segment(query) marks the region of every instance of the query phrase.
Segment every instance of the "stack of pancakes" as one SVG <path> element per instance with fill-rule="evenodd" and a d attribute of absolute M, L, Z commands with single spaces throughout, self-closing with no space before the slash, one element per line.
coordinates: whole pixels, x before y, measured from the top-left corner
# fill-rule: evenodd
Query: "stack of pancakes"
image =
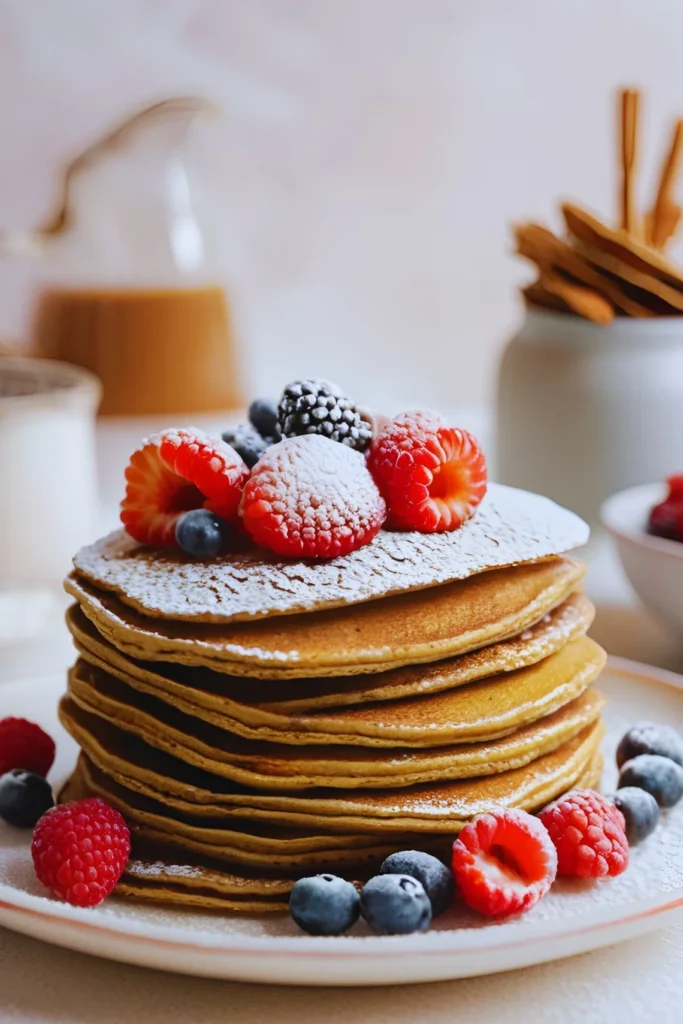
<path fill-rule="evenodd" d="M 361 880 L 395 849 L 418 848 L 446 857 L 454 835 L 473 816 L 496 805 L 536 809 L 575 785 L 596 785 L 599 779 L 602 695 L 590 687 L 604 665 L 604 652 L 586 636 L 594 608 L 581 590 L 582 565 L 563 553 L 587 541 L 587 529 L 581 520 L 544 498 L 493 485 L 474 519 L 452 534 L 380 533 L 370 545 L 332 562 L 286 562 L 254 548 L 197 564 L 180 554 L 152 551 L 118 532 L 77 554 L 66 588 L 77 599 L 67 616 L 78 654 L 59 715 L 82 751 L 62 798 L 99 795 L 123 812 L 133 831 L 134 856 L 117 891 L 122 895 L 255 912 L 284 909 L 295 878 L 325 870 Z"/>

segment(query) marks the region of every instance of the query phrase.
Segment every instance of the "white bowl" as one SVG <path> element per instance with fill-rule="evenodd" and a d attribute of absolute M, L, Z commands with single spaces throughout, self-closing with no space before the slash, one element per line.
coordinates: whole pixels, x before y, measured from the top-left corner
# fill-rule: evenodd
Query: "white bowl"
<path fill-rule="evenodd" d="M 683 543 L 652 536 L 647 533 L 648 516 L 652 507 L 663 500 L 667 492 L 666 484 L 659 483 L 633 487 L 614 494 L 604 502 L 601 511 L 602 522 L 615 540 L 620 560 L 630 582 L 641 601 L 654 616 L 683 639 Z"/>

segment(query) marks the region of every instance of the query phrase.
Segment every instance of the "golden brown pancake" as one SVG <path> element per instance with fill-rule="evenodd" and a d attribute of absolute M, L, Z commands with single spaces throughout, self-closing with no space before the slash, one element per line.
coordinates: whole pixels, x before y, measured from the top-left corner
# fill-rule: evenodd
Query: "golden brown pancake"
<path fill-rule="evenodd" d="M 185 852 L 168 845 L 149 849 L 134 836 L 136 850 L 114 895 L 123 897 L 197 908 L 226 910 L 241 913 L 265 913 L 286 911 L 289 892 L 296 878 L 283 875 L 272 876 L 261 873 L 230 870 L 225 866 L 209 860 L 190 856 Z M 602 757 L 596 754 L 576 784 L 582 788 L 597 787 L 602 770 Z M 88 794 L 81 786 L 77 792 L 72 789 L 67 798 L 77 799 Z"/>
<path fill-rule="evenodd" d="M 371 543 L 340 558 L 329 560 L 284 560 L 261 548 L 223 555 L 208 562 L 193 561 L 179 552 L 168 552 L 142 547 L 121 530 L 78 552 L 74 560 L 76 574 L 97 588 L 114 593 L 130 607 L 151 618 L 178 621 L 223 623 L 342 607 L 466 578 L 484 571 L 556 555 L 587 543 L 589 529 L 577 516 L 541 496 L 492 483 L 476 514 L 457 531 L 430 534 L 380 531 Z"/>
<path fill-rule="evenodd" d="M 311 789 L 300 795 L 265 793 L 231 785 L 224 780 L 186 765 L 174 758 L 159 754 L 138 740 L 97 722 L 76 713 L 70 717 L 69 730 L 80 743 L 87 762 L 127 789 L 198 819 L 243 819 L 299 826 L 324 825 L 327 831 L 348 831 L 344 819 L 354 817 L 359 828 L 367 828 L 368 822 L 360 823 L 363 816 L 371 821 L 371 828 L 410 828 L 414 830 L 443 831 L 449 829 L 453 814 L 459 818 L 458 810 L 442 802 L 435 806 L 433 797 L 442 783 L 431 783 L 400 790 L 359 791 L 346 794 L 324 789 Z M 537 742 L 527 745 L 523 755 L 485 763 L 479 776 L 520 768 L 555 750 L 597 721 L 604 702 L 602 695 L 591 690 L 539 725 L 522 730 Z M 409 797 L 411 809 L 410 822 L 404 821 L 400 808 Z M 498 747 L 497 754 L 505 753 L 505 741 L 498 741 Z M 389 794 L 389 801 L 379 805 L 376 798 Z"/>
<path fill-rule="evenodd" d="M 201 819 L 186 815 L 125 788 L 83 759 L 79 767 L 89 793 L 99 796 L 121 811 L 141 839 L 157 844 L 164 842 L 230 864 L 269 869 L 304 870 L 314 865 L 323 870 L 333 870 L 339 865 L 356 866 L 378 862 L 394 850 L 416 847 L 446 854 L 451 836 L 474 816 L 501 805 L 534 811 L 577 783 L 588 769 L 597 751 L 604 728 L 596 722 L 552 753 L 538 759 L 531 765 L 495 776 L 433 786 L 429 792 L 405 790 L 399 793 L 364 793 L 359 799 L 363 813 L 343 819 L 346 832 L 329 830 L 329 819 L 321 819 L 320 827 L 313 830 L 248 821 L 231 820 L 227 828 L 225 821 Z M 449 815 L 447 829 L 424 826 L 418 834 L 412 831 L 411 821 L 424 820 L 424 805 Z M 387 827 L 387 820 L 376 817 L 379 807 L 389 811 L 396 829 Z M 360 826 L 364 831 L 352 831 Z"/>
<path fill-rule="evenodd" d="M 277 713 L 292 714 L 348 705 L 427 695 L 535 664 L 587 631 L 594 618 L 594 608 L 586 594 L 575 592 L 531 627 L 514 637 L 467 654 L 425 665 L 409 666 L 370 676 L 309 678 L 286 681 L 261 680 L 232 677 L 203 668 L 145 662 L 127 657 L 102 638 L 77 605 L 71 606 L 66 615 L 67 625 L 81 654 L 101 667 L 117 666 L 124 671 L 135 671 L 195 689 L 199 700 L 204 692 L 213 697 L 237 701 Z"/>
<path fill-rule="evenodd" d="M 530 627 L 569 596 L 585 572 L 585 566 L 565 557 L 480 574 L 458 582 L 359 605 L 308 615 L 282 617 L 260 622 L 222 626 L 154 621 L 140 616 L 116 598 L 71 577 L 64 584 L 101 635 L 124 654 L 143 661 L 164 661 L 204 667 L 233 675 L 286 679 L 381 672 L 408 664 L 425 663 L 468 652 L 511 637 Z"/>
<path fill-rule="evenodd" d="M 101 760 L 91 746 L 99 740 L 112 755 L 125 751 L 136 739 L 154 750 L 161 763 L 164 754 L 214 778 L 213 791 L 221 778 L 231 793 L 231 785 L 276 792 L 301 791 L 321 786 L 339 789 L 398 787 L 442 779 L 463 778 L 500 771 L 529 762 L 543 750 L 549 750 L 597 715 L 603 699 L 591 689 L 558 711 L 497 740 L 426 749 L 338 747 L 331 749 L 326 745 L 298 747 L 241 740 L 190 719 L 162 705 L 144 698 L 145 710 L 127 704 L 126 689 L 119 682 L 99 679 L 100 695 L 93 695 L 91 687 L 74 682 L 73 691 L 60 702 L 60 717 L 65 727 L 99 764 Z M 177 767 L 157 770 L 173 779 Z"/>
<path fill-rule="evenodd" d="M 436 747 L 444 744 L 489 740 L 551 713 L 579 695 L 598 675 L 606 663 L 603 650 L 588 637 L 579 637 L 537 664 L 479 682 L 421 697 L 293 715 L 284 715 L 209 694 L 139 669 L 131 661 L 127 668 L 108 665 L 87 651 L 71 670 L 71 691 L 84 694 L 86 700 L 94 701 L 110 679 L 116 679 L 142 695 L 158 699 L 170 707 L 228 733 L 248 739 L 306 746 L 321 744 L 384 747 Z M 89 687 L 96 692 L 88 694 L 83 688 Z"/>

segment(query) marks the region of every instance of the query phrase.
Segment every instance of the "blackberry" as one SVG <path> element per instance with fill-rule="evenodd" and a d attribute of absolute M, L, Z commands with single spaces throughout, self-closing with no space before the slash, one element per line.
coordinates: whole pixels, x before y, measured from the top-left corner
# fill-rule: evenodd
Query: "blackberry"
<path fill-rule="evenodd" d="M 250 469 L 253 467 L 267 449 L 277 441 L 274 437 L 264 437 L 250 424 L 239 424 L 223 432 L 222 439 L 234 449 Z"/>
<path fill-rule="evenodd" d="M 371 426 L 337 386 L 326 380 L 302 380 L 291 383 L 285 388 L 278 407 L 278 422 L 283 437 L 292 437 L 307 434 L 318 434 L 362 452 L 368 447 L 372 436 Z"/>

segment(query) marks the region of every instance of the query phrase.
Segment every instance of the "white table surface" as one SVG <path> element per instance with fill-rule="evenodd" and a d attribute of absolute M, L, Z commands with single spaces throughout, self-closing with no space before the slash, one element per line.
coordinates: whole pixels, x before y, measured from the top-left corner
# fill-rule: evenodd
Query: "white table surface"
<path fill-rule="evenodd" d="M 27 1024 L 138 1024 L 210 1024 L 228 1021 L 232 1024 L 356 1024 L 434 1024 L 448 1022 L 507 1024 L 605 1024 L 655 1021 L 664 1024 L 683 1021 L 683 925 L 627 943 L 560 962 L 487 978 L 392 989 L 295 989 L 216 982 L 170 975 L 103 961 L 52 947 L 0 928 L 0 1021 Z M 584 555 L 590 566 L 587 588 L 599 607 L 593 635 L 612 653 L 683 672 L 683 649 L 638 610 L 606 539 L 598 536 Z M 0 681 L 29 677 L 65 668 L 71 657 L 69 640 L 60 618 L 64 601 L 57 595 L 42 608 L 45 619 L 38 639 L 0 643 Z M 2 718 L 2 688 L 0 684 L 0 714 Z"/>

